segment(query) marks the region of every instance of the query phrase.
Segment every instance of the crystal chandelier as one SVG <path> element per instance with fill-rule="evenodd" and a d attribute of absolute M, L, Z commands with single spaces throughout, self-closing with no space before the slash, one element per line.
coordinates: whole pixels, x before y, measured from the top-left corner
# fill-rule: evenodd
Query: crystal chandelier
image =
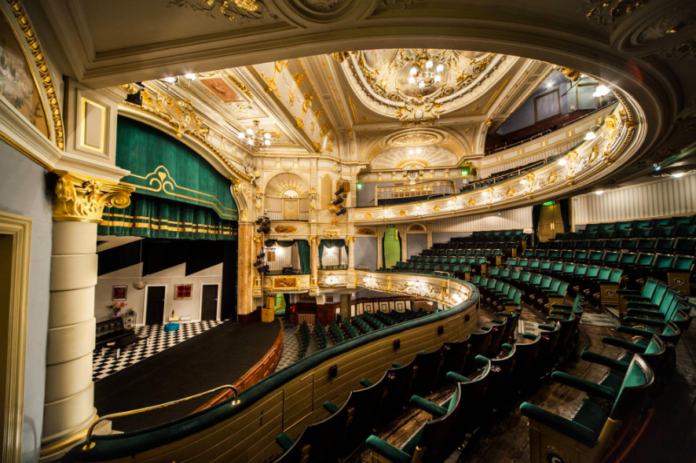
<path fill-rule="evenodd" d="M 423 52 L 418 57 L 416 63 L 410 70 L 409 84 L 413 85 L 417 85 L 419 89 L 424 89 L 441 82 L 443 73 L 445 69 L 444 64 L 435 64 L 428 56 L 427 52 Z"/>
<path fill-rule="evenodd" d="M 238 134 L 240 140 L 245 142 L 251 147 L 255 149 L 261 149 L 267 147 L 271 145 L 271 135 L 269 132 L 265 132 L 260 128 L 258 119 L 253 121 L 254 127 L 252 128 L 248 128 L 246 132 L 241 132 Z"/>

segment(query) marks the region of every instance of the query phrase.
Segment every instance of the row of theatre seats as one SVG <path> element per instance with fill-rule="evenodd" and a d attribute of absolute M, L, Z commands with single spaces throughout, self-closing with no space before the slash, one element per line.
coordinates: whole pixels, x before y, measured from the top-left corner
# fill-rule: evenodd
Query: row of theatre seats
<path fill-rule="evenodd" d="M 285 462 L 335 462 L 350 455 L 363 443 L 387 461 L 407 461 L 438 462 L 442 461 L 508 404 L 534 388 L 555 368 L 566 353 L 577 326 L 577 314 L 583 311 L 580 297 L 574 313 L 567 312 L 570 323 L 560 322 L 554 326 L 548 326 L 548 335 L 542 336 L 527 335 L 521 343 L 515 343 L 520 306 L 508 305 L 492 322 L 492 326 L 484 327 L 461 342 L 447 343 L 434 352 L 420 352 L 407 366 L 396 363 L 374 384 L 365 379 L 360 381 L 362 389 L 353 391 L 341 408 L 328 401 L 323 404 L 329 415 L 325 420 L 307 427 L 295 442 L 285 434 L 278 435 L 277 442 L 286 452 L 276 461 Z M 403 412 L 407 405 L 432 413 L 433 417 L 403 448 L 397 449 L 372 434 L 375 428 L 390 422 Z M 421 397 L 454 382 L 455 394 L 443 404 L 434 404 Z"/>
<path fill-rule="evenodd" d="M 432 312 L 421 310 L 417 311 L 391 312 L 387 313 L 379 311 L 374 314 L 367 313 L 348 319 L 344 319 L 340 324 L 334 321 L 326 327 L 320 323 L 315 324 L 312 328 L 305 321 L 297 327 L 297 332 L 299 347 L 299 359 L 305 357 L 313 336 L 317 350 L 321 350 L 329 346 L 329 340 L 334 344 L 338 344 L 374 330 L 422 317 L 432 313 L 436 313 L 440 311 L 436 309 Z"/>
<path fill-rule="evenodd" d="M 530 252 L 536 253 L 537 252 L 558 250 L 563 251 L 609 249 L 615 250 L 638 251 L 658 251 L 667 253 L 686 254 L 692 255 L 696 253 L 696 239 L 690 238 L 630 238 L 626 239 L 569 240 L 540 242 L 535 249 L 527 249 L 522 256 L 529 256 Z"/>
<path fill-rule="evenodd" d="M 633 337 L 633 342 L 605 336 L 601 342 L 626 350 L 618 360 L 587 351 L 580 354 L 583 360 L 610 368 L 610 372 L 597 384 L 557 371 L 550 374 L 553 379 L 589 395 L 572 419 L 567 419 L 529 403 L 523 403 L 519 411 L 530 420 L 530 441 L 533 461 L 541 461 L 540 452 L 544 449 L 554 448 L 560 454 L 549 454 L 544 461 L 566 461 L 569 455 L 572 461 L 613 461 L 612 457 L 623 453 L 628 442 L 635 441 L 635 436 L 630 436 L 631 428 L 641 429 L 640 424 L 649 414 L 650 401 L 664 386 L 676 362 L 675 348 L 683 332 L 689 328 L 691 306 L 681 293 L 662 281 L 648 277 L 640 290 L 617 289 L 621 305 L 626 307 L 627 315 L 616 330 Z M 553 302 L 565 298 L 542 290 L 537 286 L 525 286 L 519 282 L 519 273 L 509 269 L 499 269 L 498 278 L 476 276 L 472 282 L 479 285 L 483 300 L 498 310 L 519 303 L 521 297 L 528 296 L 533 303 L 536 298 L 546 298 L 550 315 L 547 320 L 556 323 L 569 323 L 571 313 L 581 317 L 582 294 L 576 294 L 573 307 Z M 541 325 L 540 329 L 547 331 L 549 326 Z"/>
<path fill-rule="evenodd" d="M 659 237 L 669 236 L 684 237 L 696 237 L 696 216 L 681 216 L 669 218 L 637 220 L 619 222 L 587 224 L 583 230 L 575 232 L 565 233 L 557 233 L 555 240 L 600 239 L 638 237 L 648 237 L 652 236 Z"/>

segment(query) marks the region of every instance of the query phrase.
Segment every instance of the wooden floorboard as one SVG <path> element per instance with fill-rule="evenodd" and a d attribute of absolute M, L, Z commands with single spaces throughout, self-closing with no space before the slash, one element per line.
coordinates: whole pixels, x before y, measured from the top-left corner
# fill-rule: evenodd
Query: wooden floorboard
<path fill-rule="evenodd" d="M 655 412 L 639 442 L 621 461 L 629 463 L 650 463 L 654 462 L 687 463 L 696 462 L 696 326 L 686 332 L 677 348 L 677 366 L 664 389 L 655 402 Z M 495 419 L 489 428 L 480 430 L 476 438 L 462 451 L 451 456 L 447 463 L 526 463 L 530 463 L 529 433 L 526 418 L 519 413 L 519 406 L 523 400 L 569 418 L 579 409 L 586 395 L 569 387 L 548 380 L 530 395 L 512 404 Z M 626 339 L 624 335 L 609 327 L 581 325 L 576 354 L 565 362 L 561 370 L 593 382 L 600 382 L 608 372 L 607 368 L 583 361 L 579 357 L 580 351 L 587 350 L 615 358 L 621 354 L 623 350 L 602 344 L 601 338 L 607 336 Z M 385 428 L 378 430 L 377 435 L 391 444 L 400 447 L 430 418 L 429 414 L 407 407 L 402 415 Z M 521 319 L 538 323 L 545 321 L 540 312 L 525 307 Z M 348 462 L 371 462 L 370 452 L 363 445 Z M 453 387 L 429 395 L 427 399 L 440 403 L 452 395 Z M 480 326 L 487 326 L 494 315 L 484 307 L 479 311 Z M 593 308 L 587 308 L 588 313 L 597 313 Z"/>

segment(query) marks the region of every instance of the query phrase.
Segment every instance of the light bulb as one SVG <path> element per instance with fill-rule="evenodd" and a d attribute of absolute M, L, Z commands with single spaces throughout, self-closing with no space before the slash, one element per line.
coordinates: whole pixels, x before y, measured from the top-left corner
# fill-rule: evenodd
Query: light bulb
<path fill-rule="evenodd" d="M 421 154 L 421 151 L 423 151 L 419 148 L 416 150 L 417 154 Z"/>
<path fill-rule="evenodd" d="M 439 73 L 443 72 L 444 68 L 445 67 L 441 64 L 438 64 L 436 68 L 436 71 Z"/>
<path fill-rule="evenodd" d="M 604 190 L 596 190 L 594 193 L 597 195 L 602 195 L 604 192 Z"/>
<path fill-rule="evenodd" d="M 596 134 L 592 131 L 588 131 L 583 139 L 587 141 L 592 140 L 597 138 Z"/>
<path fill-rule="evenodd" d="M 240 139 L 244 139 L 245 138 L 245 134 L 242 132 L 241 131 L 238 135 Z"/>
<path fill-rule="evenodd" d="M 185 77 L 190 80 L 195 80 L 196 78 L 196 74 L 192 73 L 189 73 L 185 74 Z"/>
<path fill-rule="evenodd" d="M 611 92 L 610 91 L 610 90 L 607 86 L 603 85 L 598 85 L 600 86 L 597 86 L 594 93 L 593 92 L 593 97 L 601 97 L 606 95 Z"/>
<path fill-rule="evenodd" d="M 175 77 L 165 77 L 163 80 L 168 83 L 175 83 L 177 82 L 177 78 Z"/>
<path fill-rule="evenodd" d="M 408 80 L 408 83 L 412 85 L 416 83 L 416 82 L 414 77 L 410 77 Z"/>
<path fill-rule="evenodd" d="M 414 150 L 412 149 L 410 149 L 409 152 L 410 155 L 413 155 L 414 154 Z"/>
<path fill-rule="evenodd" d="M 246 133 L 251 136 L 252 134 L 253 136 L 253 130 L 249 128 L 249 129 L 246 130 Z"/>
<path fill-rule="evenodd" d="M 271 145 L 271 141 L 268 139 L 267 138 L 264 142 L 264 143 L 266 146 L 270 146 Z"/>
<path fill-rule="evenodd" d="M 521 182 L 522 185 L 526 185 L 527 184 L 527 180 L 526 179 L 522 179 Z"/>
<path fill-rule="evenodd" d="M 418 83 L 419 88 L 423 88 L 425 85 L 426 84 L 422 81 Z"/>
<path fill-rule="evenodd" d="M 440 75 L 436 75 L 434 78 L 434 81 L 439 83 L 441 81 L 441 77 Z"/>
<path fill-rule="evenodd" d="M 567 160 L 564 158 L 560 160 L 559 161 L 559 165 L 564 166 L 568 165 L 567 164 Z"/>
<path fill-rule="evenodd" d="M 418 70 L 418 69 L 419 68 L 415 67 L 415 66 L 410 69 L 410 73 L 413 77 L 414 76 L 417 74 Z"/>
<path fill-rule="evenodd" d="M 426 69 L 431 69 L 433 66 L 433 62 L 429 60 L 426 63 Z"/>
<path fill-rule="evenodd" d="M 685 173 L 683 172 L 676 172 L 670 175 L 675 178 L 679 178 L 685 175 Z"/>
<path fill-rule="evenodd" d="M 270 133 L 264 133 L 264 138 L 266 139 L 270 139 L 271 137 Z"/>

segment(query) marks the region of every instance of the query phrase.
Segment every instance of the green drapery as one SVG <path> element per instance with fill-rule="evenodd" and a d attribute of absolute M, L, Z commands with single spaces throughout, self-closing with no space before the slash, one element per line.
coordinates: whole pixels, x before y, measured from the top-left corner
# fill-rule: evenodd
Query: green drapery
<path fill-rule="evenodd" d="M 131 196 L 131 203 L 126 209 L 105 208 L 103 215 L 104 220 L 98 226 L 98 235 L 129 236 L 136 236 L 148 238 L 191 239 L 198 240 L 237 240 L 237 226 L 235 221 L 222 219 L 211 209 L 179 202 L 145 196 L 133 192 Z"/>
<path fill-rule="evenodd" d="M 533 231 L 532 236 L 532 240 L 535 245 L 538 241 L 538 237 L 537 235 L 540 219 L 542 205 L 535 205 L 532 209 L 532 227 Z"/>
<path fill-rule="evenodd" d="M 570 206 L 569 199 L 564 199 L 559 201 L 560 211 L 563 224 L 563 232 L 568 234 L 571 230 L 570 217 Z"/>
<path fill-rule="evenodd" d="M 307 240 L 279 240 L 269 239 L 264 242 L 265 247 L 272 247 L 276 245 L 285 248 L 287 248 L 297 244 L 298 253 L 302 274 L 311 274 L 310 251 L 310 247 Z"/>
<path fill-rule="evenodd" d="M 308 240 L 296 240 L 301 268 L 302 274 L 311 274 L 311 265 L 310 246 Z"/>
<path fill-rule="evenodd" d="M 392 268 L 397 262 L 401 261 L 401 246 L 400 237 L 397 228 L 388 228 L 385 232 L 382 245 L 383 257 L 383 266 L 386 268 Z"/>
<path fill-rule="evenodd" d="M 196 152 L 177 139 L 155 128 L 123 116 L 119 116 L 117 129 L 116 160 L 117 165 L 132 172 L 120 182 L 135 187 L 137 193 L 186 203 L 213 210 L 221 218 L 237 220 L 238 216 L 237 207 L 230 190 L 230 180 L 220 173 Z"/>
<path fill-rule="evenodd" d="M 323 268 L 323 259 L 324 249 L 327 248 L 342 247 L 346 249 L 346 253 L 348 253 L 349 249 L 344 239 L 323 239 L 320 243 L 318 251 L 319 253 L 320 262 Z"/>

